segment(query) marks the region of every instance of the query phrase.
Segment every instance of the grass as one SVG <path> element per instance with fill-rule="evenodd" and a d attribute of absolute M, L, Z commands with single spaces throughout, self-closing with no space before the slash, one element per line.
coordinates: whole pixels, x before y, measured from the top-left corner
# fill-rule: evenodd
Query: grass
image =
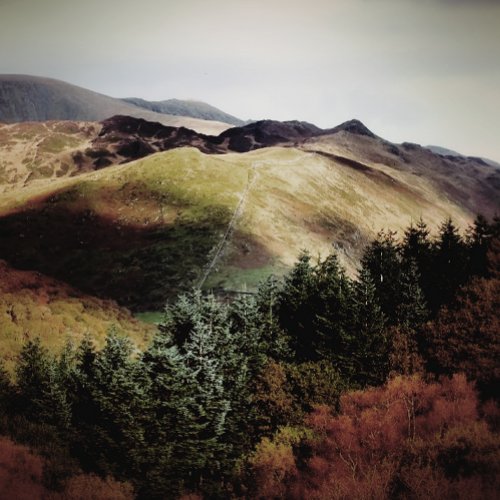
<path fill-rule="evenodd" d="M 62 283 L 37 273 L 15 270 L 4 262 L 0 261 L 0 347 L 0 358 L 5 362 L 7 369 L 12 370 L 16 357 L 25 341 L 35 336 L 39 336 L 44 345 L 53 351 L 58 351 L 68 339 L 77 344 L 86 333 L 90 333 L 97 344 L 102 347 L 108 330 L 113 327 L 130 338 L 138 347 L 144 347 L 153 335 L 154 327 L 134 318 L 126 309 L 118 307 L 116 303 L 108 300 L 101 300 L 84 294 Z"/>
<path fill-rule="evenodd" d="M 162 311 L 145 311 L 147 312 L 136 313 L 134 316 L 139 320 L 145 323 L 150 324 L 156 325 L 160 324 L 163 320 L 164 316 L 164 312 Z"/>
<path fill-rule="evenodd" d="M 403 228 L 422 215 L 434 227 L 450 214 L 462 226 L 471 220 L 471 215 L 410 172 L 369 165 L 378 175 L 368 175 L 321 156 L 289 148 L 270 148 L 243 154 L 205 155 L 192 148 L 180 148 L 123 165 L 113 166 L 76 177 L 40 181 L 21 190 L 6 192 L 0 203 L 0 230 L 5 236 L 0 256 L 21 268 L 38 269 L 99 297 L 110 297 L 137 312 L 161 310 L 168 299 L 197 283 L 221 239 L 247 185 L 253 179 L 250 190 L 229 239 L 205 284 L 205 288 L 252 289 L 270 273 L 280 274 L 293 263 L 302 249 L 309 250 L 313 256 L 329 254 L 335 246 L 343 263 L 353 274 L 364 245 L 382 228 Z"/>

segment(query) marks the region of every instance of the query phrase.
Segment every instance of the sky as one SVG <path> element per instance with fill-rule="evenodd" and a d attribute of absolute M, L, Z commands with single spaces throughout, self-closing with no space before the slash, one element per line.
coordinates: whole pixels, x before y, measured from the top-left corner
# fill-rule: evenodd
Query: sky
<path fill-rule="evenodd" d="M 394 142 L 406 141 L 444 146 L 465 154 L 483 156 L 500 161 L 500 0 L 76 0 L 0 0 L 0 74 L 29 74 L 60 79 L 114 97 L 140 97 L 150 100 L 174 98 L 202 100 L 243 119 L 305 120 L 327 129 L 352 118 L 362 120 L 374 133 Z"/>

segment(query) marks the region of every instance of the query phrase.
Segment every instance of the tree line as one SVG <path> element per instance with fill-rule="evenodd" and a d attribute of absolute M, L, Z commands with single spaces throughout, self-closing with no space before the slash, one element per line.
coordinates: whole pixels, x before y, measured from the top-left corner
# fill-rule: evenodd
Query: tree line
<path fill-rule="evenodd" d="M 261 447 L 287 432 L 296 437 L 287 440 L 295 470 L 295 491 L 306 491 L 297 482 L 297 470 L 308 470 L 314 449 L 311 433 L 319 433 L 314 419 L 320 405 L 326 405 L 333 419 L 342 410 L 347 392 L 379 387 L 398 375 L 420 374 L 421 380 L 436 383 L 437 377 L 461 372 L 477 384 L 479 400 L 493 399 L 500 374 L 498 367 L 499 336 L 498 311 L 500 272 L 500 219 L 489 221 L 479 216 L 463 237 L 450 219 L 444 222 L 434 238 L 422 220 L 407 228 L 400 242 L 392 231 L 381 232 L 365 251 L 357 279 L 350 278 L 334 254 L 315 261 L 304 252 L 291 271 L 281 279 L 272 277 L 261 284 L 257 294 L 223 303 L 212 294 L 194 290 L 166 306 L 164 318 L 151 344 L 141 352 L 115 330 L 109 331 L 104 348 L 97 350 L 89 334 L 77 347 L 70 343 L 58 354 L 50 353 L 36 337 L 26 343 L 19 356 L 14 380 L 4 370 L 0 372 L 1 431 L 56 457 L 50 480 L 54 487 L 77 466 L 86 471 L 131 482 L 138 498 L 176 498 L 188 492 L 197 492 L 208 498 L 263 496 L 255 488 L 263 477 Z M 271 472 L 277 463 L 270 463 L 266 470 Z"/>

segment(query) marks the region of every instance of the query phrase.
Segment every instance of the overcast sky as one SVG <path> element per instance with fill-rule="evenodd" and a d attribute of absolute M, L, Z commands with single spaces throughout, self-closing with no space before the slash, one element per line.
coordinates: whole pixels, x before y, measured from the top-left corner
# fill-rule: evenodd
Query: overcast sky
<path fill-rule="evenodd" d="M 115 97 L 137 96 L 152 100 L 172 98 L 191 98 L 205 101 L 241 118 L 301 119 L 329 128 L 351 118 L 358 118 L 379 135 L 394 142 L 408 141 L 449 147 L 465 154 L 482 155 L 500 161 L 500 0 L 139 0 L 0 0 L 0 73 L 22 73 L 57 78 Z"/>

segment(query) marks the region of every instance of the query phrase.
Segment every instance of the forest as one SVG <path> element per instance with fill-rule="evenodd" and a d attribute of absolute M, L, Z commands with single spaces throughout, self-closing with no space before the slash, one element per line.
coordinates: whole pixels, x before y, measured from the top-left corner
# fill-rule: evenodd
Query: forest
<path fill-rule="evenodd" d="M 43 498 L 85 498 L 83 491 L 100 491 L 98 498 L 174 499 L 229 498 L 345 499 L 350 498 L 496 498 L 500 489 L 500 418 L 498 388 L 500 373 L 500 218 L 489 221 L 480 215 L 463 235 L 449 219 L 433 235 L 423 220 L 411 224 L 400 238 L 387 229 L 366 247 L 356 279 L 349 277 L 334 253 L 321 259 L 302 252 L 293 268 L 283 278 L 269 277 L 255 293 L 228 300 L 194 289 L 166 305 L 163 319 L 151 343 L 140 351 L 118 328 L 110 328 L 103 349 L 94 346 L 91 331 L 79 345 L 68 343 L 60 353 L 49 352 L 32 331 L 17 360 L 14 374 L 0 369 L 0 435 L 0 458 L 14 449 L 38 470 L 29 481 L 19 476 L 19 498 L 28 498 L 35 487 Z"/>

